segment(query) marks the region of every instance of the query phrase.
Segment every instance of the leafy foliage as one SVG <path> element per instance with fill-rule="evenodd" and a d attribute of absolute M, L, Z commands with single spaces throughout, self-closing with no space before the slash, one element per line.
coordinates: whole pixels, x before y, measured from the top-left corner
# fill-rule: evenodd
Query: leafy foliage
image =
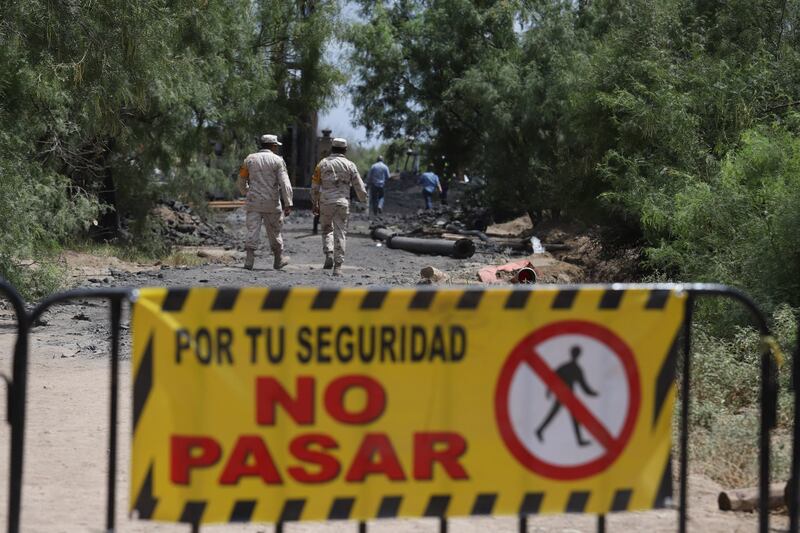
<path fill-rule="evenodd" d="M 800 287 L 795 279 L 798 243 L 791 230 L 798 204 L 794 171 L 798 120 L 792 113 L 800 103 L 800 2 L 796 0 L 737 0 L 726 2 L 688 0 L 500 1 L 437 0 L 380 3 L 352 32 L 357 79 L 353 90 L 362 125 L 388 139 L 406 134 L 426 138 L 431 156 L 444 154 L 460 168 L 488 177 L 490 198 L 497 213 L 530 212 L 536 220 L 563 215 L 627 229 L 626 234 L 649 247 L 649 264 L 661 278 L 726 282 L 746 287 L 770 308 L 781 302 L 800 304 Z"/>
<path fill-rule="evenodd" d="M 471 162 L 470 153 L 483 136 L 478 123 L 473 122 L 475 111 L 470 102 L 461 99 L 459 80 L 470 74 L 470 68 L 502 54 L 515 43 L 514 16 L 519 2 L 474 2 L 467 0 L 442 0 L 434 2 L 414 1 L 392 2 L 361 2 L 364 14 L 369 16 L 369 22 L 354 25 L 349 35 L 355 50 L 351 58 L 357 79 L 352 98 L 359 119 L 369 132 L 379 131 L 385 138 L 411 137 L 431 143 L 428 156 L 432 159 L 442 155 L 466 165 Z M 476 6 L 486 3 L 489 7 Z"/>
<path fill-rule="evenodd" d="M 27 207 L 38 207 L 37 201 L 66 207 L 55 211 L 28 209 L 24 223 L 44 230 L 3 235 L 12 257 L 27 258 L 34 248 L 45 248 L 85 228 L 86 222 L 97 218 L 112 238 L 120 219 L 131 219 L 136 243 L 147 233 L 149 211 L 162 191 L 171 191 L 178 200 L 199 201 L 210 187 L 219 187 L 237 166 L 242 154 L 252 148 L 258 135 L 267 131 L 280 133 L 296 118 L 327 105 L 340 74 L 322 59 L 323 46 L 336 30 L 338 3 L 334 0 L 291 2 L 276 0 L 213 2 L 146 0 L 132 3 L 118 0 L 54 2 L 39 0 L 0 0 L 0 119 L 2 188 L 19 187 Z M 0 275 L 14 276 L 9 263 L 1 264 Z M 95 214 L 86 212 L 91 203 Z"/>
<path fill-rule="evenodd" d="M 49 293 L 61 283 L 63 274 L 58 265 L 47 260 L 60 241 L 74 232 L 88 229 L 97 211 L 96 202 L 89 196 L 75 189 L 67 179 L 54 173 L 45 173 L 40 166 L 26 160 L 21 154 L 25 153 L 24 147 L 0 132 L 0 154 L 5 154 L 0 160 L 0 224 L 0 272 L 19 290 L 28 295 L 39 296 Z"/>

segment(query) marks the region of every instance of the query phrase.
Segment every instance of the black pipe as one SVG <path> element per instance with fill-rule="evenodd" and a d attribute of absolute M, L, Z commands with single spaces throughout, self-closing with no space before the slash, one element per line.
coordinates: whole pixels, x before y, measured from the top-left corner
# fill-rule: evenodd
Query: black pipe
<path fill-rule="evenodd" d="M 483 232 L 478 230 L 467 230 L 452 226 L 447 226 L 445 229 L 449 232 L 458 234 L 468 236 L 478 237 L 481 241 L 487 242 L 491 239 Z"/>
<path fill-rule="evenodd" d="M 475 245 L 472 240 L 467 238 L 455 240 L 435 239 L 424 239 L 399 236 L 390 230 L 384 227 L 377 227 L 372 230 L 371 234 L 373 239 L 386 242 L 387 246 L 392 249 L 399 249 L 419 254 L 438 255 L 449 256 L 458 259 L 465 259 L 473 256 L 475 252 Z"/>
<path fill-rule="evenodd" d="M 440 255 L 449 256 L 458 259 L 465 259 L 471 257 L 475 252 L 475 244 L 469 239 L 459 239 L 454 241 L 441 239 L 423 239 L 393 236 L 387 242 L 387 246 L 392 249 L 399 249 L 419 254 Z"/>
<path fill-rule="evenodd" d="M 383 227 L 377 227 L 372 230 L 371 235 L 374 240 L 387 241 L 393 237 L 396 234 L 387 228 Z"/>

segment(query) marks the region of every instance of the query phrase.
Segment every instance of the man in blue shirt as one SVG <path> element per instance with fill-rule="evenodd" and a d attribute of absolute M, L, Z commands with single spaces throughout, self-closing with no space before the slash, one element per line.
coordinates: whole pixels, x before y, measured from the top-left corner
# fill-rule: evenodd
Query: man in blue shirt
<path fill-rule="evenodd" d="M 422 193 L 425 204 L 425 208 L 429 210 L 432 209 L 432 199 L 434 191 L 438 190 L 441 195 L 442 189 L 439 177 L 434 173 L 434 169 L 432 165 L 429 165 L 426 172 L 422 173 L 419 179 L 419 183 L 422 187 Z"/>
<path fill-rule="evenodd" d="M 376 161 L 371 167 L 367 175 L 367 185 L 369 188 L 369 194 L 371 211 L 373 215 L 378 215 L 383 213 L 385 193 L 385 185 L 390 176 L 390 172 L 388 167 L 383 161 L 383 157 L 379 155 Z"/>

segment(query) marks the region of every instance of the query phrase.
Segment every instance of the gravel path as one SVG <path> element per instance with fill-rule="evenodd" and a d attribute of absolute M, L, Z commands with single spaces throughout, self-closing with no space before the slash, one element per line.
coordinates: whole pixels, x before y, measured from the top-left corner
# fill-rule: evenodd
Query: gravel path
<path fill-rule="evenodd" d="M 107 310 L 102 304 L 79 302 L 48 312 L 44 323 L 32 332 L 23 524 L 23 531 L 101 531 L 104 522 L 105 472 L 108 407 Z M 311 217 L 300 212 L 292 216 L 285 233 L 287 251 L 293 263 L 280 273 L 270 269 L 271 257 L 259 256 L 256 271 L 244 271 L 238 264 L 217 264 L 181 269 L 174 268 L 137 273 L 115 272 L 107 281 L 83 282 L 90 286 L 255 286 L 272 285 L 387 286 L 415 284 L 421 267 L 431 265 L 450 273 L 456 281 L 467 282 L 483 263 L 500 259 L 483 257 L 466 261 L 418 256 L 377 246 L 367 235 L 369 221 L 362 215 L 356 215 L 352 224 L 344 276 L 332 279 L 321 267 L 322 259 L 320 237 L 311 235 Z M 716 510 L 717 486 L 702 477 L 692 477 L 690 530 L 708 532 L 756 531 L 756 515 L 723 513 Z M 118 518 L 120 531 L 188 531 L 187 527 L 129 521 L 124 515 L 127 507 L 128 437 L 130 433 L 130 378 L 129 347 L 126 329 L 123 338 L 121 409 Z M 608 531 L 631 531 L 666 532 L 675 530 L 676 514 L 673 510 L 609 516 Z M 594 531 L 595 519 L 588 516 L 531 517 L 528 531 L 545 532 Z M 485 533 L 517 532 L 517 521 L 511 518 L 453 520 L 449 531 Z M 370 532 L 438 532 L 438 523 L 426 520 L 406 520 L 370 524 Z M 14 339 L 12 318 L 7 310 L 0 314 L 0 364 L 10 374 L 10 355 Z M 347 522 L 323 524 L 292 524 L 285 531 L 310 533 L 357 531 L 356 523 Z M 9 427 L 0 428 L 0 479 L 7 480 Z M 232 213 L 227 221 L 235 231 L 234 246 L 242 242 L 242 213 Z M 271 531 L 272 527 L 253 525 L 207 529 L 211 531 Z M 6 482 L 0 483 L 0 500 L 7 501 Z M 775 516 L 772 522 L 785 529 L 784 517 Z M 4 409 L 5 396 L 0 394 L 0 410 Z M 5 523 L 5 504 L 0 519 Z"/>

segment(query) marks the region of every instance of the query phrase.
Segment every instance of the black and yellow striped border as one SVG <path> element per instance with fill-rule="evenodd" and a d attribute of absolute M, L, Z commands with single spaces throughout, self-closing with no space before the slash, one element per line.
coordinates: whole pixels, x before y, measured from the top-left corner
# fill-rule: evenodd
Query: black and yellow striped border
<path fill-rule="evenodd" d="M 268 506 L 272 509 L 277 522 L 302 521 L 306 503 L 306 499 L 288 499 L 282 502 L 270 502 Z M 148 519 L 152 517 L 158 502 L 152 494 L 152 467 L 134 505 L 139 519 Z M 374 519 L 390 519 L 410 516 L 408 512 L 401 513 L 404 498 L 400 495 L 384 495 L 374 513 Z M 438 518 L 448 518 L 448 509 L 452 496 L 447 494 L 431 494 L 421 517 Z M 356 497 L 336 497 L 331 500 L 327 520 L 349 520 L 356 503 Z M 546 496 L 546 492 L 529 492 L 521 495 L 518 514 L 526 516 L 538 515 Z M 258 505 L 264 503 L 253 500 L 239 500 L 232 504 L 229 522 L 250 522 Z M 471 509 L 470 516 L 488 516 L 493 514 L 495 504 L 498 498 L 498 493 L 480 493 L 475 496 Z M 179 519 L 183 523 L 201 523 L 208 503 L 203 500 L 192 500 L 185 503 Z M 668 507 L 671 503 L 671 461 L 668 461 L 658 493 L 653 503 L 653 509 Z M 564 513 L 583 513 L 592 494 L 588 491 L 575 491 L 570 494 L 564 507 Z M 634 492 L 628 488 L 615 490 L 612 500 L 608 504 L 608 512 L 624 512 L 629 510 L 629 505 Z"/>
<path fill-rule="evenodd" d="M 309 311 L 327 311 L 335 309 L 340 292 L 356 290 L 365 293 L 359 307 L 361 311 L 382 310 L 392 294 L 414 292 L 407 307 L 409 311 L 423 311 L 432 308 L 437 295 L 446 292 L 460 294 L 455 308 L 461 310 L 479 310 L 485 294 L 494 291 L 508 293 L 503 308 L 509 311 L 526 309 L 533 294 L 552 294 L 551 310 L 572 310 L 581 293 L 596 293 L 599 287 L 588 285 L 583 287 L 571 287 L 559 289 L 496 289 L 474 288 L 435 290 L 437 289 L 370 289 L 366 290 L 330 288 L 311 289 L 317 291 L 309 307 Z M 225 288 L 214 289 L 204 287 L 196 289 L 178 288 L 168 289 L 161 305 L 162 313 L 181 313 L 191 302 L 192 292 L 203 292 L 216 291 L 209 311 L 216 312 L 234 311 L 241 292 L 255 289 Z M 308 288 L 266 288 L 261 310 L 266 311 L 281 311 L 290 300 L 294 291 L 308 291 Z M 620 307 L 628 290 L 642 290 L 642 286 L 612 286 L 604 289 L 597 305 L 598 310 L 614 311 Z M 644 311 L 663 311 L 674 289 L 658 288 L 645 289 L 650 293 L 644 305 Z"/>

